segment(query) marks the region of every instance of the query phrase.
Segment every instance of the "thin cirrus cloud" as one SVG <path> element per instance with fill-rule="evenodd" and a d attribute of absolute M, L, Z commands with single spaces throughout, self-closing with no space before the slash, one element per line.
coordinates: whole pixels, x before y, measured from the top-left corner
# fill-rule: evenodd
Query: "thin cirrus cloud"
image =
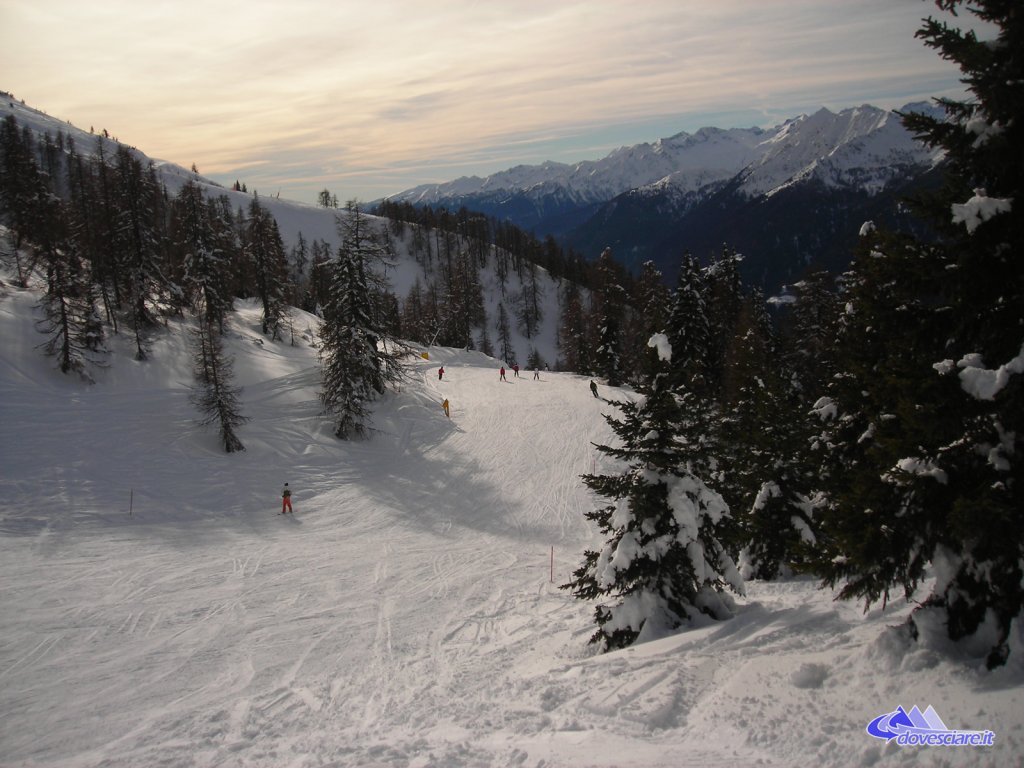
<path fill-rule="evenodd" d="M 804 111 L 872 103 L 884 107 L 959 91 L 958 72 L 913 36 L 934 5 L 918 0 L 647 0 L 520 0 L 513 2 L 363 0 L 149 0 L 104 0 L 87 4 L 74 0 L 0 0 L 6 40 L 0 51 L 1 86 L 32 105 L 86 128 L 106 129 L 149 154 L 186 165 L 194 162 L 206 174 L 310 202 L 324 186 L 343 196 L 372 199 L 422 183 L 443 181 L 467 173 L 490 173 L 520 162 L 592 160 L 615 147 L 706 126 L 770 125 Z"/>

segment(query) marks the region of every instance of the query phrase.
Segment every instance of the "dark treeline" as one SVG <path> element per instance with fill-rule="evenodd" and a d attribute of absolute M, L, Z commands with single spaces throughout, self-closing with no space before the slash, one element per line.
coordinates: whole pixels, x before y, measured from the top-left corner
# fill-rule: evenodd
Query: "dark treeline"
<path fill-rule="evenodd" d="M 585 260 L 579 253 L 564 251 L 551 236 L 541 240 L 511 224 L 463 209 L 453 213 L 447 209 L 384 201 L 373 212 L 387 219 L 390 236 L 403 240 L 409 253 L 423 269 L 423 274 L 402 301 L 400 322 L 403 336 L 415 342 L 477 349 L 511 364 L 551 368 L 596 375 L 596 356 L 583 348 L 597 346 L 600 296 L 612 270 L 615 283 L 628 286 L 626 300 L 630 306 L 639 306 L 631 292 L 636 284 L 608 254 L 605 265 Z M 555 319 L 559 329 L 559 357 L 546 361 L 531 343 L 525 359 L 521 359 L 513 340 L 513 328 L 529 342 L 538 336 L 546 307 L 551 305 L 545 298 L 554 298 L 562 316 Z M 500 288 L 500 299 L 489 315 L 482 292 L 481 271 L 491 268 Z M 545 297 L 548 290 L 558 291 L 556 297 Z"/>
<path fill-rule="evenodd" d="M 12 235 L 11 259 L 22 283 L 41 264 L 47 273 L 48 301 L 82 303 L 114 333 L 129 332 L 134 336 L 138 358 L 145 359 L 149 334 L 163 319 L 193 309 L 220 330 L 235 297 L 258 297 L 263 307 L 263 332 L 275 339 L 283 336 L 287 305 L 298 303 L 303 284 L 296 279 L 276 222 L 255 195 L 245 207 L 234 208 L 227 194 L 210 198 L 196 182 L 190 180 L 173 197 L 160 181 L 154 165 L 132 149 L 98 136 L 92 154 L 81 154 L 73 140 L 60 133 L 36 139 L 28 128 L 20 128 L 12 115 L 0 123 L 0 214 Z"/>
<path fill-rule="evenodd" d="M 607 249 L 597 260 L 588 260 L 574 251 L 566 251 L 550 236 L 542 240 L 510 223 L 461 209 L 454 213 L 446 209 L 385 201 L 374 212 L 388 219 L 392 236 L 404 239 L 410 253 L 424 269 L 424 284 L 417 283 L 403 302 L 402 331 L 408 339 L 478 349 L 511 363 L 604 377 L 612 385 L 637 380 L 644 366 L 643 348 L 652 330 L 657 329 L 669 296 L 660 273 L 649 263 L 637 278 L 629 274 Z M 519 359 L 511 339 L 513 327 L 528 341 L 537 335 L 545 304 L 545 290 L 556 290 L 558 359 L 545 361 L 533 346 L 525 360 Z M 502 292 L 493 317 L 487 317 L 480 291 L 479 270 L 491 266 Z M 551 281 L 542 280 L 542 269 Z"/>
<path fill-rule="evenodd" d="M 428 237 L 434 232 L 456 234 L 472 243 L 478 257 L 483 258 L 483 250 L 491 243 L 503 255 L 502 271 L 510 270 L 520 274 L 526 261 L 543 268 L 554 278 L 568 280 L 586 288 L 592 288 L 596 275 L 593 263 L 577 252 L 563 249 L 550 234 L 542 240 L 510 223 L 462 208 L 454 213 L 443 207 L 436 209 L 430 206 L 416 206 L 408 202 L 397 202 L 385 200 L 375 208 L 374 213 L 390 220 L 396 233 L 403 232 L 406 224 L 416 224 Z"/>

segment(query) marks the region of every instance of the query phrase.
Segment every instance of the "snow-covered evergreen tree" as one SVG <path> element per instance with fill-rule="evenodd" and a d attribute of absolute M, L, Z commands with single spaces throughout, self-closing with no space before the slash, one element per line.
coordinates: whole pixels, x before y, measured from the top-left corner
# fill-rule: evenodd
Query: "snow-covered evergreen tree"
<path fill-rule="evenodd" d="M 723 493 L 739 522 L 740 570 L 745 578 L 773 579 L 803 565 L 804 550 L 815 544 L 813 514 L 816 506 L 810 480 L 805 471 L 806 415 L 802 400 L 782 366 L 774 329 L 763 296 L 756 290 L 742 302 L 735 336 L 727 351 L 719 439 L 724 474 Z"/>
<path fill-rule="evenodd" d="M 835 276 L 823 270 L 812 270 L 791 287 L 794 302 L 788 308 L 788 327 L 783 333 L 781 354 L 786 368 L 796 389 L 808 396 L 813 395 L 811 402 L 821 395 L 826 382 L 830 380 L 835 372 L 835 358 L 838 351 L 835 341 L 839 323 L 840 305 Z"/>
<path fill-rule="evenodd" d="M 461 250 L 454 259 L 452 276 L 448 287 L 446 309 L 446 321 L 436 342 L 443 345 L 467 348 L 473 345 L 472 328 L 483 325 L 486 321 L 482 289 L 479 278 L 478 262 L 465 250 Z"/>
<path fill-rule="evenodd" d="M 585 475 L 584 483 L 612 503 L 586 515 L 596 523 L 607 541 L 599 551 L 586 551 L 584 563 L 566 586 L 578 598 L 603 601 L 594 612 L 598 628 L 592 639 L 607 649 L 623 647 L 678 627 L 701 613 L 720 620 L 732 616 L 731 601 L 724 592 L 726 587 L 743 594 L 743 583 L 720 538 L 730 513 L 724 499 L 707 484 L 707 462 L 698 444 L 679 431 L 683 416 L 681 404 L 674 394 L 664 369 L 657 374 L 639 402 L 615 402 L 623 418 L 607 417 L 622 447 L 598 446 L 599 452 L 626 464 L 622 473 Z M 671 357 L 670 345 L 663 334 L 651 338 L 665 366 Z"/>
<path fill-rule="evenodd" d="M 333 276 L 330 295 L 323 309 L 323 320 L 320 330 L 323 383 L 320 396 L 326 414 L 334 420 L 334 432 L 338 438 L 347 439 L 364 436 L 369 404 L 375 390 L 383 391 L 383 379 L 376 364 L 375 337 L 368 332 L 367 297 L 363 294 L 366 285 L 360 281 L 352 253 L 342 248 L 332 266 Z"/>
<path fill-rule="evenodd" d="M 537 334 L 539 325 L 543 318 L 541 303 L 543 295 L 543 288 L 540 281 L 541 272 L 534 262 L 527 260 L 520 260 L 524 263 L 522 289 L 516 299 L 518 327 L 528 340 Z"/>
<path fill-rule="evenodd" d="M 289 276 L 290 289 L 289 296 L 294 305 L 300 305 L 306 293 L 308 281 L 307 269 L 310 259 L 310 246 L 301 231 L 297 235 L 296 243 L 291 249 L 289 263 L 290 267 Z"/>
<path fill-rule="evenodd" d="M 673 349 L 673 362 L 671 370 L 671 381 L 676 388 L 702 392 L 707 391 L 707 371 L 710 339 L 704 283 L 702 273 L 695 258 L 687 252 L 681 261 L 677 284 L 671 300 L 666 332 Z"/>
<path fill-rule="evenodd" d="M 145 168 L 137 156 L 126 147 L 119 145 L 115 155 L 114 240 L 116 271 L 113 277 L 122 285 L 120 296 L 128 302 L 127 311 L 136 342 L 136 358 L 142 360 L 148 357 L 149 332 L 157 323 L 156 301 L 176 291 L 164 270 L 162 258 L 166 240 L 164 213 L 164 189 L 159 183 L 152 162 Z"/>
<path fill-rule="evenodd" d="M 728 348 L 735 336 L 735 332 L 743 299 L 743 290 L 738 266 L 743 257 L 726 245 L 720 255 L 706 270 L 704 276 L 706 313 L 708 318 L 707 377 L 712 392 L 718 397 L 722 395 L 721 389 L 726 385 L 727 364 L 726 359 Z"/>
<path fill-rule="evenodd" d="M 111 230 L 103 224 L 108 218 L 99 189 L 99 183 L 101 163 L 85 158 L 77 152 L 73 142 L 69 142 L 67 169 L 67 183 L 68 191 L 66 207 L 69 233 L 88 272 L 90 291 L 94 296 L 93 304 L 103 308 L 103 316 L 117 332 L 117 318 L 114 311 L 113 290 L 113 255 L 110 246 L 111 239 L 103 235 Z M 103 324 L 98 313 L 95 319 L 98 329 Z"/>
<path fill-rule="evenodd" d="M 372 388 L 378 394 L 382 394 L 387 384 L 399 381 L 405 373 L 399 359 L 406 349 L 388 329 L 394 319 L 394 298 L 388 289 L 386 279 L 374 268 L 380 266 L 385 270 L 392 265 L 392 254 L 382 240 L 381 234 L 370 219 L 363 213 L 354 199 L 345 204 L 344 213 L 336 217 L 341 244 L 339 248 L 353 266 L 352 313 L 367 337 L 373 359 L 373 367 L 377 372 L 372 382 Z"/>
<path fill-rule="evenodd" d="M 496 323 L 496 329 L 498 333 L 498 350 L 500 358 L 507 364 L 511 365 L 516 363 L 516 359 L 514 347 L 512 343 L 511 332 L 508 315 L 503 302 L 499 302 L 498 307 L 498 317 Z"/>
<path fill-rule="evenodd" d="M 796 570 L 809 570 L 809 562 L 818 559 L 819 510 L 825 501 L 819 456 L 810 446 L 821 447 L 821 413 L 831 416 L 831 410 L 814 411 L 812 407 L 834 372 L 837 300 L 830 275 L 816 270 L 791 287 L 795 301 L 788 306 L 784 318 L 786 331 L 776 343 L 766 343 L 764 332 L 751 332 L 768 321 L 764 316 L 750 324 L 750 307 L 745 307 L 740 316 L 739 343 L 730 355 L 734 369 L 726 375 L 735 385 L 736 401 L 724 407 L 724 444 L 728 447 L 729 461 L 740 462 L 730 473 L 729 488 L 739 495 L 733 508 L 741 511 L 743 546 L 739 564 L 743 577 L 770 580 Z"/>
<path fill-rule="evenodd" d="M 193 309 L 201 309 L 205 316 L 205 321 L 222 332 L 226 315 L 232 309 L 233 303 L 228 288 L 227 272 L 228 268 L 227 255 L 221 252 L 217 236 L 215 220 L 216 208 L 207 204 L 201 188 L 194 181 L 189 181 L 182 188 L 172 204 L 172 235 L 184 266 L 183 284 Z"/>
<path fill-rule="evenodd" d="M 244 242 L 245 252 L 254 276 L 256 293 L 263 307 L 262 332 L 274 339 L 280 338 L 286 309 L 285 298 L 287 290 L 287 265 L 284 245 L 276 221 L 270 213 L 259 201 L 255 195 L 249 206 Z"/>
<path fill-rule="evenodd" d="M 909 597 L 923 578 L 931 547 L 921 536 L 932 537 L 931 510 L 944 490 L 935 475 L 915 493 L 904 494 L 893 480 L 901 473 L 898 465 L 911 449 L 922 467 L 929 462 L 916 447 L 931 442 L 929 434 L 934 424 L 932 409 L 939 382 L 929 365 L 944 341 L 934 306 L 935 280 L 942 268 L 941 254 L 934 248 L 877 233 L 864 240 L 850 272 L 844 276 L 846 305 L 835 342 L 838 349 L 837 371 L 818 398 L 808 404 L 820 423 L 810 445 L 821 458 L 818 474 L 824 494 L 816 569 L 829 585 L 842 584 L 841 596 L 863 598 L 868 604 L 889 599 L 891 590 L 898 587 Z"/>
<path fill-rule="evenodd" d="M 766 475 L 774 461 L 775 447 L 765 434 L 775 431 L 775 418 L 779 415 L 775 402 L 778 392 L 774 336 L 762 296 L 756 293 L 744 300 L 740 309 L 734 335 L 727 346 L 724 361 L 724 386 L 721 398 L 719 428 L 724 477 L 723 494 L 733 511 L 749 510 L 763 483 L 767 481 Z"/>
<path fill-rule="evenodd" d="M 65 205 L 55 194 L 47 193 L 44 188 L 35 199 L 33 210 L 33 248 L 46 270 L 46 290 L 42 300 L 44 318 L 37 323 L 38 330 L 47 335 L 47 341 L 41 345 L 46 354 L 57 358 L 59 370 L 65 373 L 76 372 L 83 378 L 91 382 L 85 363 L 100 363 L 95 354 L 101 349 L 103 338 L 102 326 L 95 307 L 95 300 L 87 270 L 80 257 L 76 243 L 69 231 Z"/>
<path fill-rule="evenodd" d="M 35 239 L 41 224 L 39 214 L 41 203 L 40 197 L 50 194 L 35 156 L 35 143 L 30 133 L 20 130 L 13 115 L 8 115 L 0 124 L 0 220 L 9 230 L 11 241 L 10 255 L 15 264 L 19 282 L 23 286 L 27 285 L 29 269 L 22 261 L 22 245 Z"/>
<path fill-rule="evenodd" d="M 592 359 L 587 320 L 579 287 L 576 283 L 566 282 L 562 296 L 562 309 L 558 333 L 558 345 L 560 353 L 560 368 L 580 374 L 589 374 L 592 369 Z"/>
<path fill-rule="evenodd" d="M 935 613 L 951 639 L 977 635 L 992 644 L 986 663 L 991 667 L 1003 664 L 1009 654 L 1008 635 L 1024 609 L 1024 388 L 1024 236 L 1024 92 L 1024 17 L 1018 4 L 1001 0 L 943 0 L 938 6 L 949 11 L 967 10 L 995 30 L 994 40 L 983 40 L 930 18 L 919 34 L 926 44 L 960 67 L 971 96 L 965 101 L 941 100 L 950 119 L 946 122 L 918 114 L 905 117 L 907 127 L 932 146 L 944 148 L 950 165 L 949 183 L 926 210 L 942 233 L 941 293 L 949 310 L 938 322 L 944 344 L 928 367 L 942 382 L 929 414 L 933 416 L 923 444 L 908 445 L 897 463 L 893 480 L 906 495 L 920 493 L 937 497 L 929 508 L 930 529 L 924 530 L 937 580 L 923 610 L 913 617 L 919 624 Z"/>
<path fill-rule="evenodd" d="M 972 96 L 967 102 L 941 101 L 950 119 L 942 122 L 926 115 L 907 115 L 904 123 L 928 143 L 945 149 L 950 171 L 946 187 L 921 205 L 940 237 L 934 244 L 877 233 L 855 263 L 840 371 L 831 388 L 835 396 L 819 403 L 819 411 L 833 416 L 820 441 L 832 457 L 825 533 L 831 554 L 820 565 L 828 583 L 843 582 L 843 595 L 883 601 L 897 585 L 909 596 L 922 583 L 929 561 L 936 578 L 931 594 L 910 618 L 915 632 L 937 628 L 954 640 L 973 637 L 986 647 L 989 667 L 1004 663 L 1009 652 L 1008 636 L 1024 605 L 1024 502 L 1020 494 L 1024 477 L 1024 279 L 1024 217 L 1018 209 L 1024 186 L 1019 170 L 1024 159 L 1024 62 L 1018 54 L 1024 34 L 1024 18 L 1014 2 L 942 0 L 938 6 L 949 11 L 966 8 L 996 29 L 996 39 L 986 42 L 931 18 L 918 35 L 961 68 Z"/>
<path fill-rule="evenodd" d="M 647 261 L 642 265 L 640 275 L 631 289 L 631 309 L 626 316 L 623 351 L 624 369 L 630 373 L 629 380 L 634 383 L 652 377 L 659 366 L 657 355 L 646 344 L 646 340 L 656 333 L 665 333 L 668 324 L 670 297 L 663 275 L 653 262 Z"/>
<path fill-rule="evenodd" d="M 428 322 L 422 285 L 418 276 L 402 305 L 402 328 L 407 339 L 421 343 L 429 343 Z"/>
<path fill-rule="evenodd" d="M 330 268 L 331 281 L 320 331 L 323 368 L 323 385 L 320 395 L 326 413 L 334 419 L 336 436 L 343 439 L 364 435 L 368 416 L 368 404 L 376 396 L 384 392 L 387 383 L 397 380 L 403 373 L 398 361 L 399 348 L 384 349 L 385 334 L 376 322 L 369 282 L 367 260 L 375 257 L 379 252 L 368 221 L 353 200 L 338 218 L 339 235 L 343 241 Z"/>
<path fill-rule="evenodd" d="M 611 249 L 606 248 L 599 257 L 597 265 L 598 281 L 598 288 L 594 295 L 597 300 L 595 312 L 597 326 L 598 344 L 595 355 L 596 373 L 605 378 L 609 386 L 619 386 L 623 379 L 622 354 L 622 342 L 623 320 L 626 303 L 626 293 L 621 283 L 620 268 L 613 259 Z"/>
<path fill-rule="evenodd" d="M 326 302 L 330 292 L 330 265 L 332 261 L 332 250 L 329 244 L 323 240 L 314 240 L 311 247 L 311 263 L 308 294 L 306 310 L 319 315 L 322 307 Z"/>
<path fill-rule="evenodd" d="M 222 445 L 227 453 L 242 451 L 244 447 L 235 430 L 249 419 L 242 414 L 239 401 L 241 390 L 233 384 L 233 364 L 231 359 L 224 354 L 220 331 L 201 311 L 196 327 L 192 332 L 193 338 L 192 342 L 193 372 L 197 383 L 191 394 L 191 401 L 200 412 L 200 424 L 207 425 L 215 424 L 218 428 Z"/>

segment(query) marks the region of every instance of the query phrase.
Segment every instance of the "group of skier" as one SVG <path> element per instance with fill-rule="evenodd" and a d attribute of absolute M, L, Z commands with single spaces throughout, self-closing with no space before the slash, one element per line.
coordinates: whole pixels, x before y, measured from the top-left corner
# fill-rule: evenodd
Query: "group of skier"
<path fill-rule="evenodd" d="M 445 398 L 442 405 L 445 415 L 450 418 L 450 407 L 449 400 Z M 592 393 L 595 398 L 599 398 L 596 382 L 591 380 L 589 386 Z M 499 369 L 499 381 L 507 381 L 506 374 L 506 368 L 502 365 Z M 520 369 L 519 364 L 513 364 L 512 367 L 514 377 L 518 378 Z M 533 369 L 533 380 L 540 380 L 539 369 L 535 366 Z M 438 370 L 438 380 L 442 382 L 445 370 L 442 365 Z"/>
<path fill-rule="evenodd" d="M 499 381 L 507 381 L 506 374 L 506 370 L 503 365 L 499 370 Z M 517 363 L 512 366 L 513 373 L 515 378 L 519 377 L 520 368 Z M 533 380 L 540 380 L 539 369 L 535 366 L 533 369 Z"/>
<path fill-rule="evenodd" d="M 281 493 L 282 503 L 282 508 L 280 514 L 294 514 L 292 507 L 291 497 L 292 493 L 290 488 L 289 483 L 285 482 Z M 443 401 L 442 406 L 445 415 L 450 418 L 450 405 L 449 401 L 446 397 Z M 595 381 L 591 380 L 589 386 L 592 393 L 595 398 L 599 397 Z M 507 382 L 505 366 L 501 366 L 499 372 L 499 380 Z M 442 365 L 438 370 L 438 380 L 442 381 L 445 371 Z M 533 372 L 535 381 L 540 379 L 538 367 L 534 367 Z M 519 365 L 512 365 L 515 378 L 519 376 Z"/>

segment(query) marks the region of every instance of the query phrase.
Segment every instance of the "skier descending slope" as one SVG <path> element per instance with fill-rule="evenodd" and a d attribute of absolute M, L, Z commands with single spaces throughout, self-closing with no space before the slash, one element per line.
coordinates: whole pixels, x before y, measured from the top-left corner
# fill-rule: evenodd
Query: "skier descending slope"
<path fill-rule="evenodd" d="M 293 514 L 291 499 L 291 491 L 287 482 L 284 485 L 282 492 L 282 509 L 281 514 L 291 513 Z"/>

